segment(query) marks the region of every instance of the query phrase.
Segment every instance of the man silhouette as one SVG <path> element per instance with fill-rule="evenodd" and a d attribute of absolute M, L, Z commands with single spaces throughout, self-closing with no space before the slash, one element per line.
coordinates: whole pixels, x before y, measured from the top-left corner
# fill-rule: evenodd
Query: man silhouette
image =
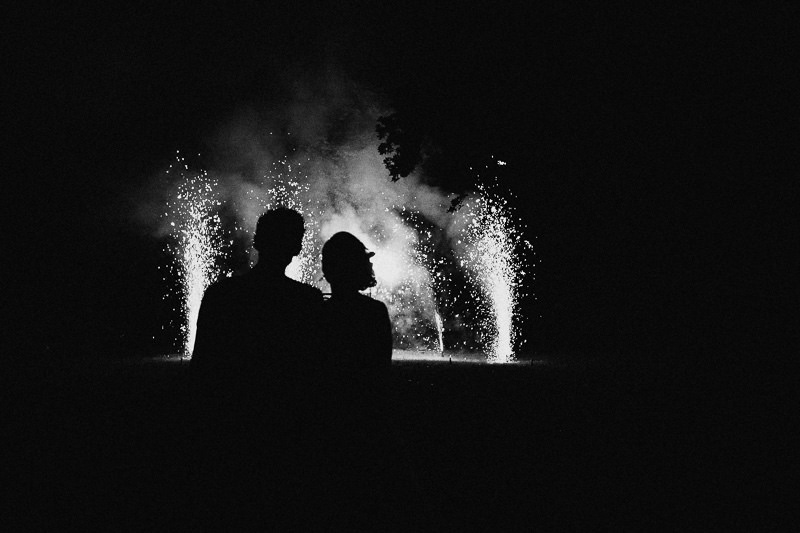
<path fill-rule="evenodd" d="M 200 468 L 206 475 L 200 501 L 213 520 L 250 519 L 258 508 L 265 510 L 264 499 L 272 500 L 275 494 L 288 494 L 308 452 L 302 445 L 309 440 L 309 420 L 315 410 L 312 406 L 314 386 L 311 377 L 318 366 L 319 349 L 316 344 L 323 301 L 322 293 L 317 289 L 288 278 L 284 272 L 294 256 L 299 254 L 305 229 L 303 217 L 293 209 L 277 208 L 259 217 L 253 244 L 259 256 L 257 265 L 244 275 L 223 279 L 209 287 L 204 296 L 199 313 L 196 342 L 191 364 L 195 376 L 196 406 L 199 414 Z"/>
<path fill-rule="evenodd" d="M 198 317 L 197 334 L 192 364 L 198 368 L 207 369 L 215 374 L 233 372 L 239 379 L 279 381 L 291 380 L 313 366 L 316 355 L 313 345 L 323 300 L 320 290 L 286 277 L 285 271 L 294 256 L 300 253 L 305 228 L 302 216 L 295 210 L 279 208 L 267 212 L 258 219 L 253 245 L 260 255 L 256 266 L 244 275 L 223 279 L 209 287 L 204 296 Z"/>

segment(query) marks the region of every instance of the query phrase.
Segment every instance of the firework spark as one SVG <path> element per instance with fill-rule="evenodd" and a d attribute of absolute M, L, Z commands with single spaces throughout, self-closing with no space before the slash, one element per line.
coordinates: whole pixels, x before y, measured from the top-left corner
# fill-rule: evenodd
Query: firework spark
<path fill-rule="evenodd" d="M 490 318 L 478 325 L 488 339 L 485 343 L 485 350 L 490 362 L 505 363 L 513 361 L 517 329 L 514 322 L 519 293 L 524 274 L 524 263 L 517 250 L 522 244 L 530 246 L 522 237 L 518 224 L 513 217 L 507 201 L 483 186 L 479 186 L 477 194 L 468 201 L 463 212 L 467 222 L 463 230 L 464 249 L 462 263 L 481 291 L 488 308 Z"/>
<path fill-rule="evenodd" d="M 444 351 L 443 330 L 443 325 L 442 321 L 441 316 L 438 311 L 435 313 L 435 317 L 438 335 L 439 345 L 439 350 L 443 355 Z"/>
<path fill-rule="evenodd" d="M 459 258 L 458 267 L 468 275 L 476 289 L 467 302 L 484 312 L 471 314 L 476 323 L 465 323 L 467 334 L 478 334 L 481 346 L 491 362 L 512 362 L 516 341 L 515 316 L 524 269 L 517 249 L 522 241 L 519 225 L 504 199 L 483 187 L 466 199 L 451 228 L 421 217 L 415 197 L 398 193 L 399 184 L 386 184 L 372 193 L 379 200 L 367 205 L 347 197 L 336 202 L 324 201 L 330 194 L 330 176 L 309 178 L 307 167 L 296 160 L 280 159 L 234 194 L 206 172 L 191 173 L 180 155 L 168 174 L 178 168 L 177 184 L 165 214 L 171 235 L 168 251 L 174 259 L 172 273 L 180 288 L 183 349 L 188 356 L 193 350 L 198 310 L 204 291 L 218 277 L 232 274 L 233 268 L 224 264 L 237 254 L 232 235 L 250 236 L 259 214 L 279 206 L 295 209 L 303 215 L 307 226 L 300 254 L 287 269 L 288 277 L 326 289 L 318 261 L 324 239 L 338 231 L 350 231 L 375 253 L 373 262 L 378 284 L 370 293 L 387 304 L 393 323 L 395 342 L 397 348 L 428 349 L 443 353 L 445 323 L 458 328 L 462 318 L 449 312 L 448 304 L 461 289 L 446 271 L 441 253 L 442 243 L 453 239 L 452 249 Z M 250 247 L 244 252 L 253 266 L 255 253 Z M 233 221 L 222 213 L 234 213 Z M 444 214 L 447 203 L 443 200 L 441 210 Z"/>
<path fill-rule="evenodd" d="M 178 279 L 182 321 L 180 329 L 183 340 L 183 353 L 190 356 L 194 347 L 197 320 L 202 297 L 208 286 L 225 272 L 219 265 L 219 260 L 225 256 L 225 243 L 222 237 L 220 217 L 217 212 L 222 203 L 214 193 L 216 182 L 204 171 L 191 174 L 183 158 L 178 153 L 175 164 L 170 165 L 167 175 L 177 169 L 179 176 L 175 196 L 169 200 L 163 217 L 169 225 L 172 239 L 167 243 L 167 250 L 173 258 L 171 269 L 174 277 Z"/>

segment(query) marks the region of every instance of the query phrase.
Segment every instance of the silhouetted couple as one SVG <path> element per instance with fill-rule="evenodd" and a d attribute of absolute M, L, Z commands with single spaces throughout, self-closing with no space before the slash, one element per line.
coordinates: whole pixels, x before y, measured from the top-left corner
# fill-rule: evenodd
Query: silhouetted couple
<path fill-rule="evenodd" d="M 200 481 L 209 503 L 219 513 L 233 508 L 262 513 L 263 524 L 280 515 L 295 498 L 306 502 L 315 490 L 330 490 L 337 477 L 353 471 L 362 456 L 358 444 L 370 446 L 368 433 L 374 430 L 391 361 L 392 342 L 390 322 L 386 305 L 358 292 L 376 284 L 370 257 L 374 255 L 353 235 L 344 231 L 331 236 L 322 249 L 322 270 L 331 287 L 331 296 L 326 302 L 320 290 L 288 278 L 284 272 L 294 256 L 299 255 L 305 230 L 303 217 L 294 210 L 279 208 L 259 217 L 253 243 L 260 256 L 257 265 L 244 275 L 226 278 L 208 288 L 201 304 L 192 366 L 197 384 L 197 400 L 201 402 L 204 476 Z"/>

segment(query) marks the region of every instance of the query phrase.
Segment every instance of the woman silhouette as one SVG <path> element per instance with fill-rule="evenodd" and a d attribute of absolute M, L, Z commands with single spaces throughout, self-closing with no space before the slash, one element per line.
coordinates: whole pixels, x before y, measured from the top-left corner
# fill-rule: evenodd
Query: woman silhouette
<path fill-rule="evenodd" d="M 394 426 L 390 418 L 391 381 L 389 377 L 392 352 L 391 323 L 386 305 L 359 292 L 377 284 L 370 259 L 373 255 L 358 238 L 347 232 L 338 232 L 324 244 L 322 251 L 322 271 L 331 287 L 331 297 L 323 303 L 323 320 L 326 343 L 324 370 L 326 377 L 317 395 L 324 400 L 320 408 L 325 446 L 321 453 L 326 470 L 320 478 L 329 480 L 321 491 L 333 499 L 332 508 L 353 509 L 357 507 L 365 510 L 382 503 L 374 495 L 389 479 L 384 477 L 391 458 L 396 456 L 391 450 L 390 428 Z"/>
<path fill-rule="evenodd" d="M 348 232 L 337 232 L 325 243 L 322 250 L 322 271 L 331 288 L 331 296 L 325 303 L 325 319 L 332 362 L 335 366 L 337 374 L 348 376 L 352 379 L 371 374 L 385 372 L 391 366 L 392 344 L 391 326 L 386 305 L 359 292 L 377 284 L 370 258 L 375 254 L 368 251 L 360 240 Z"/>

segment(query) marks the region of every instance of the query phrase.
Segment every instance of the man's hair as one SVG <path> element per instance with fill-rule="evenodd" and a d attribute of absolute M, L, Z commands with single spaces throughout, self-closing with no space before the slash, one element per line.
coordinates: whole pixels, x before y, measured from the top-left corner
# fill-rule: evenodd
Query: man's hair
<path fill-rule="evenodd" d="M 283 207 L 279 207 L 263 214 L 258 220 L 254 237 L 253 245 L 259 252 L 273 254 L 287 254 L 291 256 L 297 255 L 300 250 L 305 229 L 303 216 L 295 210 Z"/>

